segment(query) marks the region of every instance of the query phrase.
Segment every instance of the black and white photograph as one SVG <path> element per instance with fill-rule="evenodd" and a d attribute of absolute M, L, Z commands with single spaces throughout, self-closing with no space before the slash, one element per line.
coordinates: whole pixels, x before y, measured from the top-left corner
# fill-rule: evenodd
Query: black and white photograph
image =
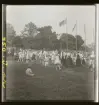
<path fill-rule="evenodd" d="M 94 81 L 96 68 L 95 61 L 96 56 L 95 53 L 96 44 L 95 33 L 95 5 L 6 5 L 6 41 L 7 46 L 6 57 L 8 64 L 6 68 L 6 100 L 10 101 L 17 100 L 27 100 L 31 101 L 36 100 L 67 100 L 65 101 L 72 100 L 76 100 L 87 101 L 85 100 L 94 101 L 95 99 L 95 83 Z"/>

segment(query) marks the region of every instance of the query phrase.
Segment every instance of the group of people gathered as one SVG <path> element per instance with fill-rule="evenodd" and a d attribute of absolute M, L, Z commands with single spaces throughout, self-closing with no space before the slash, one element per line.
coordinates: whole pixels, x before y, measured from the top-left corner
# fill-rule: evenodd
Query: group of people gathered
<path fill-rule="evenodd" d="M 91 54 L 86 53 L 86 55 L 84 52 L 80 51 L 76 52 L 78 51 L 67 51 L 69 52 L 62 50 L 60 51 L 56 50 L 52 51 L 40 50 L 24 49 L 20 49 L 19 51 L 14 51 L 13 58 L 15 60 L 19 62 L 24 62 L 28 63 L 33 61 L 34 62 L 40 63 L 41 64 L 45 66 L 46 67 L 51 65 L 55 65 L 57 71 L 58 70 L 62 70 L 60 69 L 65 68 L 79 66 L 85 66 L 91 68 L 93 70 L 95 67 L 95 57 L 94 52 L 90 53 Z M 8 52 L 9 56 L 11 52 L 9 50 Z"/>

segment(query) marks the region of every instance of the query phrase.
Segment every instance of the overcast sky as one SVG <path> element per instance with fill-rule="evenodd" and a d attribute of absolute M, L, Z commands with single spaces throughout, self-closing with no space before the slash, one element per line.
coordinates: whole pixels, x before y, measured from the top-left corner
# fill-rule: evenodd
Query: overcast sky
<path fill-rule="evenodd" d="M 7 17 L 7 22 L 13 25 L 15 30 L 17 34 L 20 34 L 20 31 L 23 30 L 24 26 L 31 21 L 32 22 L 38 27 L 47 26 L 47 25 L 51 25 L 54 31 L 59 34 L 61 33 L 65 33 L 66 31 L 66 25 L 59 27 L 59 22 L 63 20 L 67 17 L 67 29 L 68 27 L 67 33 L 75 35 L 76 33 L 76 29 L 72 34 L 72 30 L 77 19 L 77 33 L 83 37 L 84 38 L 85 38 L 84 29 L 84 24 L 86 24 L 86 34 L 87 44 L 89 44 L 93 42 L 93 29 L 95 29 L 95 6 L 72 6 L 62 5 L 58 6 L 54 5 L 44 5 L 46 6 L 40 5 L 35 5 L 27 6 L 23 5 L 25 6 L 7 6 L 7 14 L 6 19 Z"/>

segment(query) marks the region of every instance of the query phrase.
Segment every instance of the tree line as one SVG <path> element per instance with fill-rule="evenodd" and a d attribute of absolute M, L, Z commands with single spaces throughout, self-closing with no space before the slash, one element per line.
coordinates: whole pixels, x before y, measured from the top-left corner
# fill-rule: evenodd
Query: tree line
<path fill-rule="evenodd" d="M 66 33 L 62 33 L 62 34 L 58 40 L 58 36 L 60 35 L 56 34 L 56 32 L 52 32 L 52 26 L 37 27 L 34 23 L 30 22 L 29 23 L 25 25 L 24 29 L 22 30 L 20 36 L 16 35 L 16 31 L 14 29 L 13 25 L 12 25 L 8 23 L 6 25 L 6 32 L 7 42 L 7 46 L 18 47 L 16 48 L 32 49 L 42 49 L 44 48 L 49 50 L 62 49 L 67 49 L 67 43 L 68 45 L 68 49 L 71 50 L 76 50 L 76 40 L 77 42 L 77 49 L 80 50 L 85 50 L 85 47 L 86 47 L 87 50 L 89 50 L 88 46 L 84 46 L 82 45 L 84 45 L 84 41 L 80 35 L 76 35 L 75 37 L 71 34 Z"/>

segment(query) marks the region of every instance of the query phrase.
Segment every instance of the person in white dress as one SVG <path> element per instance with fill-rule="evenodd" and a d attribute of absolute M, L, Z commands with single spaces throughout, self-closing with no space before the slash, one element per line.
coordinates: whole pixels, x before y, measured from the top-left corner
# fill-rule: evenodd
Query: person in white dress
<path fill-rule="evenodd" d="M 48 66 L 48 59 L 49 61 L 47 54 L 44 59 L 44 65 L 45 67 Z"/>
<path fill-rule="evenodd" d="M 54 64 L 55 56 L 53 53 L 51 56 L 51 60 L 52 64 Z"/>
<path fill-rule="evenodd" d="M 91 71 L 94 71 L 95 67 L 95 60 L 94 62 L 95 58 L 94 52 L 92 52 L 92 54 L 90 56 L 89 65 L 89 69 L 90 67 Z"/>
<path fill-rule="evenodd" d="M 59 56 L 59 54 L 56 54 L 55 60 L 56 70 L 61 70 L 61 62 Z"/>
<path fill-rule="evenodd" d="M 22 54 L 21 50 L 18 54 L 19 58 L 18 61 L 22 61 Z"/>
<path fill-rule="evenodd" d="M 29 61 L 29 54 L 27 50 L 26 57 L 26 63 L 30 62 Z"/>

